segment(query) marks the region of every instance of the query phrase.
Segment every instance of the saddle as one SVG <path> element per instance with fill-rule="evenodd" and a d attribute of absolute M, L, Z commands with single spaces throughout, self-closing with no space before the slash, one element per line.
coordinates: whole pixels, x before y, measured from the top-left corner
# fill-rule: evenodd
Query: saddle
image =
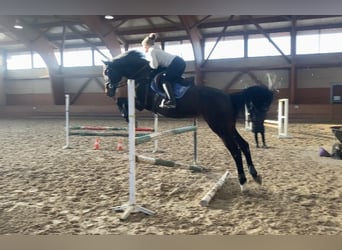
<path fill-rule="evenodd" d="M 176 99 L 178 99 L 182 98 L 189 88 L 194 85 L 194 77 L 191 77 L 187 78 L 182 78 L 178 80 L 172 84 L 173 88 L 173 91 Z M 150 85 L 151 89 L 164 98 L 165 96 L 164 90 L 161 88 L 163 81 L 163 75 L 162 77 L 163 72 L 161 72 L 156 75 L 153 79 Z"/>

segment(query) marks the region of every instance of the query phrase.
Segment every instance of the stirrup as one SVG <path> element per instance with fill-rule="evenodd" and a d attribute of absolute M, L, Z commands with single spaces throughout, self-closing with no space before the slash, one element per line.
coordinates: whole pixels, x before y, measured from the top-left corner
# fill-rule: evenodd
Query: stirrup
<path fill-rule="evenodd" d="M 168 103 L 170 102 L 170 100 L 166 100 L 165 98 L 163 99 L 162 100 L 159 106 L 161 108 L 175 108 L 176 106 L 176 105 L 172 103 Z"/>

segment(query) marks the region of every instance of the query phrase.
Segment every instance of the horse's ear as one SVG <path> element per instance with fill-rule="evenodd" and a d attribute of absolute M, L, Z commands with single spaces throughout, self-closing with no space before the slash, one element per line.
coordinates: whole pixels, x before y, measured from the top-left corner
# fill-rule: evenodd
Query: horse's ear
<path fill-rule="evenodd" d="M 278 98 L 279 97 L 279 93 L 280 93 L 279 89 L 272 88 L 271 90 L 273 99 Z"/>

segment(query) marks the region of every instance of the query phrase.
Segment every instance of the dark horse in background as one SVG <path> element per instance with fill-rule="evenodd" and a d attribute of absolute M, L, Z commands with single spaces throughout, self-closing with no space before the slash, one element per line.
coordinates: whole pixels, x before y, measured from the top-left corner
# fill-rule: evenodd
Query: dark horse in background
<path fill-rule="evenodd" d="M 262 178 L 257 172 L 253 163 L 248 143 L 241 137 L 236 128 L 236 121 L 239 113 L 244 110 L 245 106 L 251 107 L 259 112 L 267 112 L 273 100 L 273 92 L 264 86 L 254 86 L 247 88 L 240 92 L 228 94 L 218 89 L 206 86 L 197 86 L 193 84 L 187 85 L 185 79 L 180 79 L 182 86 L 188 88 L 184 95 L 180 98 L 176 100 L 176 109 L 159 108 L 159 103 L 163 97 L 155 90 L 151 88 L 151 83 L 154 78 L 150 76 L 152 70 L 149 66 L 149 62 L 145 59 L 143 54 L 137 51 L 128 51 L 114 58 L 110 61 L 105 62 L 104 75 L 106 82 L 106 94 L 111 97 L 115 96 L 116 89 L 120 86 L 120 82 L 123 77 L 135 80 L 136 100 L 136 108 L 140 110 L 145 109 L 169 118 L 189 118 L 202 117 L 207 123 L 211 130 L 219 136 L 228 150 L 229 150 L 236 164 L 241 189 L 247 180 L 244 171 L 241 150 L 245 156 L 249 172 L 253 178 L 258 184 L 262 184 Z"/>

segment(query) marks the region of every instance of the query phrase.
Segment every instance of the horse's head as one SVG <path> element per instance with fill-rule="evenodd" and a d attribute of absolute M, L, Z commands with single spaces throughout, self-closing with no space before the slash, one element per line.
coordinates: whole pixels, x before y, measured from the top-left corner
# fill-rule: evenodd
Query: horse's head
<path fill-rule="evenodd" d="M 272 103 L 273 99 L 273 91 L 264 86 L 253 86 L 244 90 L 245 97 L 245 101 L 247 106 L 248 111 L 260 114 L 262 114 L 266 113 L 269 109 Z"/>
<path fill-rule="evenodd" d="M 120 81 L 122 78 L 122 76 L 119 71 L 114 68 L 113 66 L 113 62 L 109 61 L 104 61 L 104 67 L 103 74 L 105 81 L 105 91 L 106 95 L 110 97 L 114 97 L 115 95 L 116 90 Z"/>
<path fill-rule="evenodd" d="M 115 92 L 123 76 L 128 79 L 132 79 L 136 80 L 149 76 L 150 68 L 147 60 L 145 59 L 143 54 L 138 51 L 132 50 L 123 53 L 112 59 L 112 61 L 108 61 L 104 62 L 104 69 L 103 73 L 105 80 L 105 91 L 107 95 L 111 97 L 115 96 Z"/>

